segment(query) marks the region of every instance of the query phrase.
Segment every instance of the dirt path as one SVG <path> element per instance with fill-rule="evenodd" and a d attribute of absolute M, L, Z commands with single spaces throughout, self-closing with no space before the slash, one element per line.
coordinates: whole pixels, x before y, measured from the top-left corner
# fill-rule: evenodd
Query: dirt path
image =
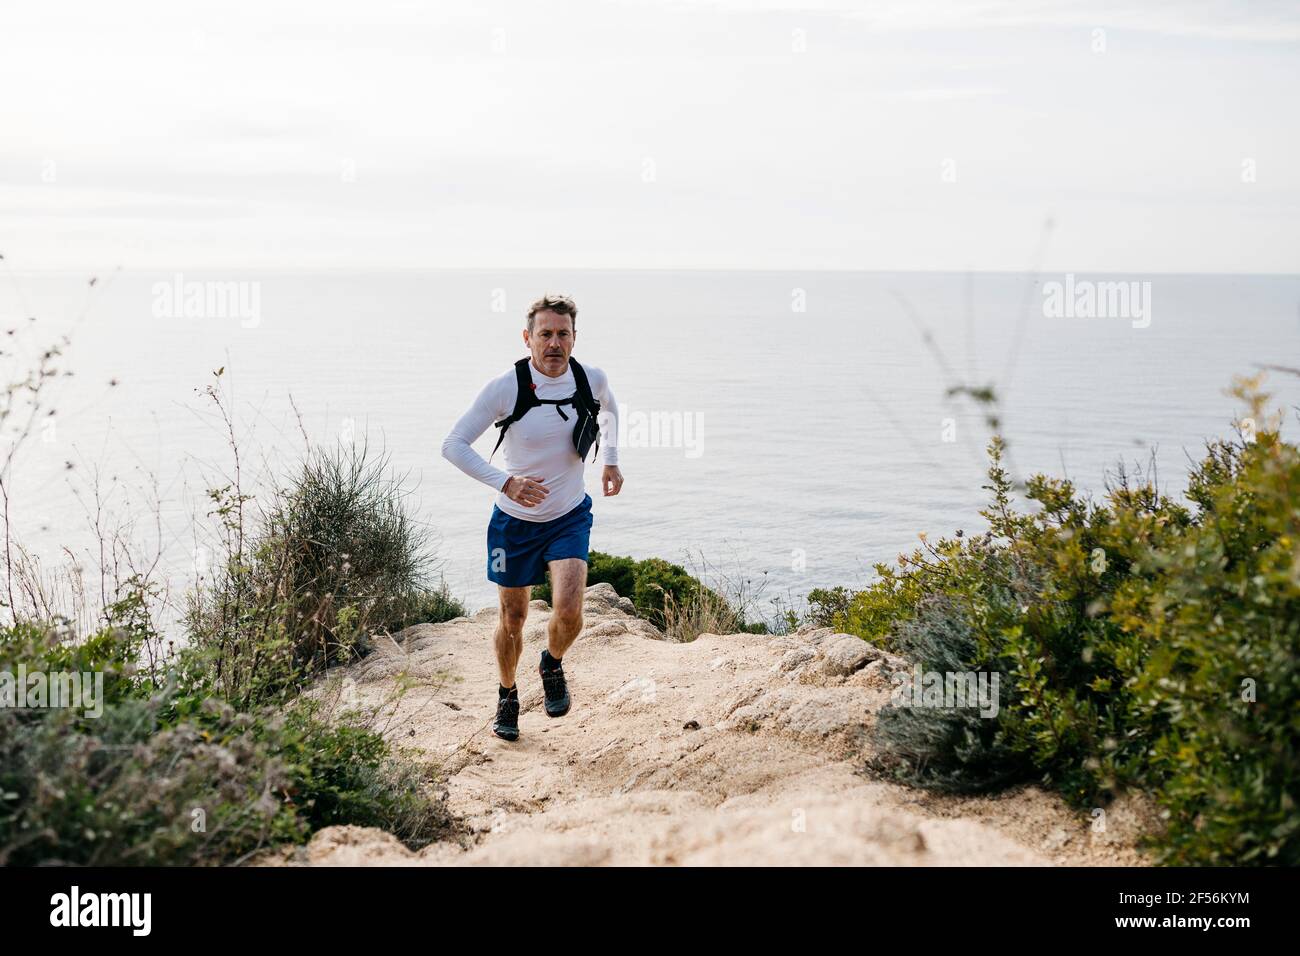
<path fill-rule="evenodd" d="M 450 809 L 465 821 L 471 836 L 412 853 L 383 831 L 350 827 L 323 829 L 294 861 L 316 865 L 503 864 L 936 864 L 959 865 L 1142 864 L 1134 846 L 1140 814 L 1119 806 L 1108 809 L 1105 833 L 1094 832 L 1089 816 L 1071 811 L 1056 797 L 1031 787 L 989 798 L 940 797 L 859 775 L 874 715 L 889 697 L 889 686 L 866 643 L 820 630 L 787 636 L 707 635 L 690 644 L 669 643 L 606 584 L 587 589 L 585 630 L 565 659 L 574 708 L 561 720 L 545 717 L 535 662 L 544 644 L 549 608 L 534 601 L 521 666 L 521 738 L 512 745 L 489 733 L 497 689 L 491 642 L 497 612 L 409 629 L 362 661 L 336 673 L 334 687 L 365 707 L 389 700 L 403 671 L 415 679 L 385 730 L 394 742 L 423 750 L 442 769 Z"/>

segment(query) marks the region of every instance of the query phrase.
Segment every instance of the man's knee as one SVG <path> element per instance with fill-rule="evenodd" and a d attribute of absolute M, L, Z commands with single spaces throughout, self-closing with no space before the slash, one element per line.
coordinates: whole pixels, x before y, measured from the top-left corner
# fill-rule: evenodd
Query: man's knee
<path fill-rule="evenodd" d="M 566 634 L 575 635 L 582 629 L 583 623 L 582 605 L 574 604 L 556 605 L 552 615 L 552 621 L 557 628 Z"/>
<path fill-rule="evenodd" d="M 500 606 L 500 621 L 503 628 L 511 635 L 518 635 L 522 634 L 528 613 L 528 605 L 519 606 L 511 604 Z"/>

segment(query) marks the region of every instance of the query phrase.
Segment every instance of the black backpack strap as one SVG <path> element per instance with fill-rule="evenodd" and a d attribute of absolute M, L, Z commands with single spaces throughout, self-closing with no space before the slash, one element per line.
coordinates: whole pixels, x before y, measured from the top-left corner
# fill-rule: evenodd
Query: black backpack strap
<path fill-rule="evenodd" d="M 591 417 L 593 421 L 597 421 L 601 408 L 600 402 L 595 399 L 585 370 L 580 363 L 570 357 L 569 363 L 573 371 L 576 388 L 574 402 L 581 418 L 584 411 Z M 599 453 L 599 427 L 597 427 L 594 447 L 596 457 Z"/>
<path fill-rule="evenodd" d="M 489 459 L 489 463 L 499 448 L 510 425 L 520 419 L 531 409 L 541 404 L 536 396 L 529 365 L 532 358 L 524 357 L 514 364 L 517 386 L 517 390 L 514 409 L 508 417 L 494 424 L 499 430 L 499 437 Z"/>
<path fill-rule="evenodd" d="M 570 358 L 569 363 L 573 371 L 577 391 L 575 397 L 593 416 L 599 413 L 601 405 L 594 397 L 584 368 L 575 360 Z"/>

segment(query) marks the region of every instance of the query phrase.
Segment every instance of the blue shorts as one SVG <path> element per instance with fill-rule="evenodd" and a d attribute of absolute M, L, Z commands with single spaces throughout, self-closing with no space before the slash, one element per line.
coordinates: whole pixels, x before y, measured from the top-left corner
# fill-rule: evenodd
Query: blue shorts
<path fill-rule="evenodd" d="M 563 516 L 546 522 L 532 522 L 510 516 L 495 506 L 487 531 L 487 575 L 489 580 L 503 587 L 520 587 L 545 584 L 548 561 L 569 558 L 588 559 L 590 529 L 593 523 L 591 495 L 585 495 L 583 501 Z"/>

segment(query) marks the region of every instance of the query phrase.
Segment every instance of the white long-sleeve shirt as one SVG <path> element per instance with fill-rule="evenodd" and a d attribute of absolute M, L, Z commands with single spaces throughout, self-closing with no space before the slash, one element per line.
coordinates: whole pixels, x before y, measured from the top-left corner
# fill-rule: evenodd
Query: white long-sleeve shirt
<path fill-rule="evenodd" d="M 471 445 L 489 428 L 512 413 L 516 401 L 517 381 L 514 367 L 488 382 L 442 443 L 442 456 L 468 475 L 498 491 L 497 506 L 507 514 L 523 520 L 541 522 L 560 517 L 581 503 L 585 495 L 584 468 L 573 445 L 572 434 L 576 419 L 574 405 L 563 406 L 566 421 L 551 404 L 534 407 L 508 428 L 500 450 L 504 453 L 505 470 L 492 466 Z M 605 465 L 617 465 L 617 405 L 606 375 L 601 369 L 583 363 L 594 398 L 601 403 L 600 440 Z M 571 366 L 560 377 L 548 377 L 530 362 L 528 367 L 539 399 L 564 399 L 575 395 L 576 384 Z M 537 476 L 550 492 L 537 506 L 527 508 L 508 498 L 502 490 L 510 476 Z"/>

